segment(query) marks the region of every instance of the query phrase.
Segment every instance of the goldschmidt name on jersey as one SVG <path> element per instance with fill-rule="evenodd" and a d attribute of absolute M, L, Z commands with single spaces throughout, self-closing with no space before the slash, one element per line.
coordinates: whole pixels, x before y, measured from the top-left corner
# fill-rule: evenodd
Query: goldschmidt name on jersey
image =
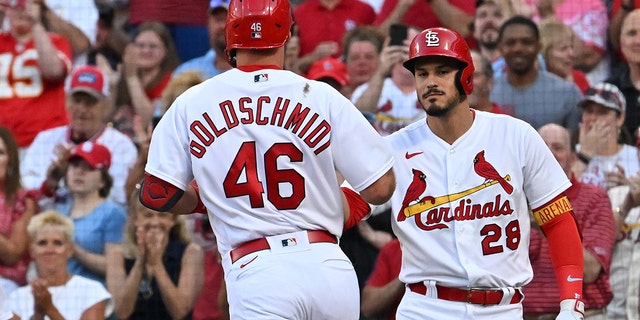
<path fill-rule="evenodd" d="M 298 136 L 317 155 L 330 146 L 330 139 L 325 139 L 331 131 L 331 125 L 317 113 L 313 112 L 307 107 L 298 102 L 291 108 L 292 103 L 290 99 L 280 97 L 276 98 L 273 106 L 267 106 L 273 102 L 270 96 L 260 96 L 255 103 L 251 97 L 240 97 L 236 104 L 229 100 L 219 103 L 220 112 L 224 119 L 224 123 L 213 121 L 222 117 L 211 117 L 208 111 L 202 114 L 202 119 L 193 121 L 188 127 L 197 139 L 190 140 L 190 153 L 201 159 L 207 151 L 206 147 L 210 146 L 218 137 L 240 125 L 269 125 L 283 128 Z M 263 115 L 263 109 L 272 109 L 271 114 Z"/>

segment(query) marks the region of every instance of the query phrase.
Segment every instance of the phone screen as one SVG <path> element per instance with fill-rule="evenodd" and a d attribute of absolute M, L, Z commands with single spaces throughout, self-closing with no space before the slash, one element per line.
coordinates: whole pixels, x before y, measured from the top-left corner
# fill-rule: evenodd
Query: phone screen
<path fill-rule="evenodd" d="M 407 38 L 407 26 L 403 24 L 392 24 L 389 29 L 390 41 L 389 45 L 403 45 L 404 40 Z"/>

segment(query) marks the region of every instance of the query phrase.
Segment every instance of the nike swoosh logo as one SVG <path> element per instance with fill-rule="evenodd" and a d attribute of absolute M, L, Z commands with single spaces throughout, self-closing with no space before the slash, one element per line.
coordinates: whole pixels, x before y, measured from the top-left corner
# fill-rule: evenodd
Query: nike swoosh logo
<path fill-rule="evenodd" d="M 255 257 L 250 260 L 240 265 L 240 268 L 243 268 L 257 259 L 258 256 L 256 255 Z"/>
<path fill-rule="evenodd" d="M 568 282 L 572 282 L 581 281 L 584 279 L 582 278 L 574 278 L 570 276 L 572 275 L 568 275 L 567 280 Z"/>
<path fill-rule="evenodd" d="M 415 156 L 422 154 L 424 152 L 418 152 L 410 153 L 406 152 L 405 157 L 407 159 L 409 159 Z"/>

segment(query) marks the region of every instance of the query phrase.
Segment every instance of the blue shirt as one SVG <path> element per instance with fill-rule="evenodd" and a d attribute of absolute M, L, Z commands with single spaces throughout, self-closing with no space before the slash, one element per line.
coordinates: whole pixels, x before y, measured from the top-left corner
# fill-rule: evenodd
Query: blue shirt
<path fill-rule="evenodd" d="M 83 217 L 73 219 L 74 227 L 74 244 L 91 253 L 103 255 L 105 250 L 106 243 L 121 243 L 123 236 L 123 230 L 126 220 L 126 211 L 123 207 L 109 200 L 106 200 L 91 212 Z M 85 267 L 75 258 L 71 258 L 68 262 L 68 271 L 72 274 L 83 276 L 101 282 L 104 286 L 105 282 L 105 277 L 94 273 Z M 56 210 L 69 217 L 72 201 L 67 201 L 56 205 Z"/>
<path fill-rule="evenodd" d="M 174 71 L 172 75 L 174 77 L 179 74 L 185 71 L 190 70 L 198 71 L 206 78 L 210 78 L 223 72 L 223 70 L 220 70 L 215 67 L 214 62 L 216 55 L 215 51 L 211 48 L 204 56 L 198 57 L 187 61 L 178 66 Z"/>

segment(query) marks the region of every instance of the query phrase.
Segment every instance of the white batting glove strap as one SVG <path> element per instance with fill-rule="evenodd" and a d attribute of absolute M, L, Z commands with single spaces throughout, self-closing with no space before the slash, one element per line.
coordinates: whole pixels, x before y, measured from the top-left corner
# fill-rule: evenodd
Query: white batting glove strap
<path fill-rule="evenodd" d="M 561 301 L 560 306 L 560 312 L 556 318 L 556 320 L 584 320 L 584 302 L 576 299 L 566 299 Z"/>

